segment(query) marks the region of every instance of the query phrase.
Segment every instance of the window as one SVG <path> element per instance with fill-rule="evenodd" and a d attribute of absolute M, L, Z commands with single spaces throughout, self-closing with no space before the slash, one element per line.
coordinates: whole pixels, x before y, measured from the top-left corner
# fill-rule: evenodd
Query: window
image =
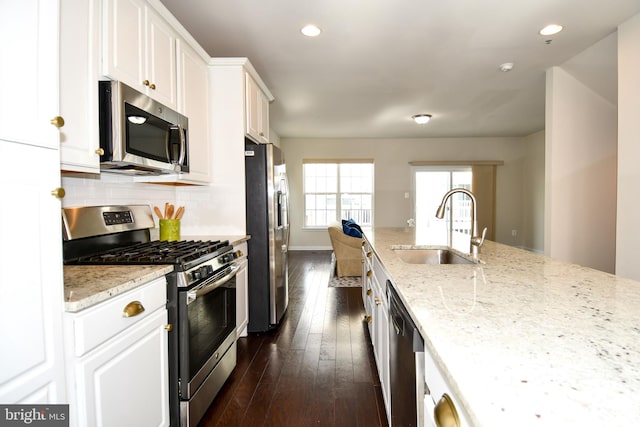
<path fill-rule="evenodd" d="M 309 228 L 318 227 L 325 227 L 332 221 L 351 218 L 361 226 L 371 226 L 373 222 L 372 214 L 373 200 L 373 162 L 369 160 L 357 161 L 318 161 L 305 161 L 303 165 L 304 209 L 304 226 Z"/>
<path fill-rule="evenodd" d="M 471 203 L 469 197 L 460 193 L 453 194 L 450 198 L 444 220 L 436 219 L 435 214 L 445 193 L 453 188 L 463 188 L 471 190 L 472 178 L 471 167 L 418 167 L 414 168 L 414 177 L 416 233 L 434 244 L 449 244 L 456 235 L 466 235 L 467 240 L 471 233 Z"/>

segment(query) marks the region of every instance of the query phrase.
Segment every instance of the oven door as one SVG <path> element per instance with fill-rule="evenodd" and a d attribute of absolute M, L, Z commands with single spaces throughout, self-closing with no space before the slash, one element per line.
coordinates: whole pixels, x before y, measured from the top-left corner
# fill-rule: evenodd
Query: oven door
<path fill-rule="evenodd" d="M 239 269 L 235 264 L 223 271 L 223 277 L 215 276 L 192 288 L 178 291 L 178 307 L 180 399 L 189 400 L 207 378 L 227 350 L 229 346 L 235 342 L 236 328 L 236 273 Z M 227 339 L 231 336 L 232 340 Z"/>

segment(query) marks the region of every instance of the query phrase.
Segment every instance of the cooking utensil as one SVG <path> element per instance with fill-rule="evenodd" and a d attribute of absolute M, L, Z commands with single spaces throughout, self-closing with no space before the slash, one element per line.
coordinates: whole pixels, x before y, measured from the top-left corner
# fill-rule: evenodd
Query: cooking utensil
<path fill-rule="evenodd" d="M 173 204 L 169 204 L 168 209 L 167 215 L 167 219 L 173 219 L 174 210 L 174 206 Z"/>
<path fill-rule="evenodd" d="M 164 219 L 164 217 L 161 210 L 156 206 L 153 207 L 154 211 L 159 218 L 160 219 Z"/>
<path fill-rule="evenodd" d="M 164 211 L 164 218 L 167 219 L 169 218 L 168 214 L 168 210 L 169 204 L 168 202 L 165 202 Z"/>
<path fill-rule="evenodd" d="M 181 219 L 184 213 L 184 206 L 182 206 L 178 208 L 175 215 L 175 219 Z"/>

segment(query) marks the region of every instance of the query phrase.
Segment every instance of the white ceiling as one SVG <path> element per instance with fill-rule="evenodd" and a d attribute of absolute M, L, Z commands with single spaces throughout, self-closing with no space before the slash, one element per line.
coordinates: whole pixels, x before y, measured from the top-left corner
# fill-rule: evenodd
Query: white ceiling
<path fill-rule="evenodd" d="M 480 136 L 524 136 L 544 128 L 545 69 L 563 63 L 616 31 L 616 26 L 640 12 L 640 0 L 307 0 L 161 0 L 209 54 L 216 57 L 248 57 L 275 97 L 270 109 L 272 128 L 282 137 L 357 137 L 402 138 Z M 584 75 L 591 81 L 616 81 L 616 53 L 610 51 L 604 55 L 592 54 L 573 62 L 571 72 Z M 315 23 L 324 30 L 318 38 L 306 38 L 298 31 L 306 23 Z M 550 23 L 560 23 L 565 29 L 556 36 L 545 37 L 538 34 L 539 29 Z M 413 123 L 409 116 L 419 113 L 433 114 L 433 120 L 424 126 Z M 607 99 L 615 99 L 615 83 L 596 86 Z M 498 67 L 505 62 L 515 62 L 514 70 L 504 74 Z"/>

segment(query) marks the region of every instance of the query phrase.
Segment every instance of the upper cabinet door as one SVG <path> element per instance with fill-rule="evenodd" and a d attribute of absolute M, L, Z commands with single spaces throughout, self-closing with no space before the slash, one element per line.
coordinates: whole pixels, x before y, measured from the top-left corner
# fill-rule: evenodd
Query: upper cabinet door
<path fill-rule="evenodd" d="M 211 178 L 210 166 L 211 162 L 211 149 L 209 127 L 209 96 L 208 73 L 207 65 L 199 55 L 183 41 L 179 39 L 178 43 L 180 94 L 179 110 L 189 118 L 189 160 L 190 164 L 189 179 L 208 183 Z"/>
<path fill-rule="evenodd" d="M 61 3 L 60 18 L 60 105 L 61 116 L 65 119 L 65 126 L 61 128 L 60 143 L 61 169 L 65 171 L 99 173 L 99 161 L 98 104 L 98 81 L 100 73 L 98 69 L 99 45 L 99 0 L 66 0 Z"/>
<path fill-rule="evenodd" d="M 246 72 L 245 96 L 246 130 L 246 134 L 257 143 L 269 143 L 269 101 L 253 78 Z"/>
<path fill-rule="evenodd" d="M 0 139 L 51 148 L 57 148 L 59 143 L 59 127 L 63 123 L 55 118 L 59 116 L 58 91 L 58 28 L 59 2 L 52 0 L 22 0 L 13 2 L 3 1 L 0 5 L 0 56 L 3 62 L 0 68 Z"/>
<path fill-rule="evenodd" d="M 146 75 L 145 80 L 149 79 L 148 91 L 149 95 L 166 105 L 177 109 L 176 58 L 176 34 L 172 28 L 159 16 L 151 9 L 147 6 L 146 11 L 147 16 L 146 25 Z"/>
<path fill-rule="evenodd" d="M 143 83 L 145 72 L 145 2 L 137 0 L 105 0 L 103 6 L 104 26 L 102 59 L 103 63 L 103 74 L 115 80 L 120 80 L 133 87 L 144 90 Z"/>
<path fill-rule="evenodd" d="M 170 107 L 177 108 L 176 81 L 176 35 L 172 28 L 143 1 L 139 0 L 104 0 L 104 23 L 102 69 L 104 75 L 114 80 L 119 80 Z"/>

